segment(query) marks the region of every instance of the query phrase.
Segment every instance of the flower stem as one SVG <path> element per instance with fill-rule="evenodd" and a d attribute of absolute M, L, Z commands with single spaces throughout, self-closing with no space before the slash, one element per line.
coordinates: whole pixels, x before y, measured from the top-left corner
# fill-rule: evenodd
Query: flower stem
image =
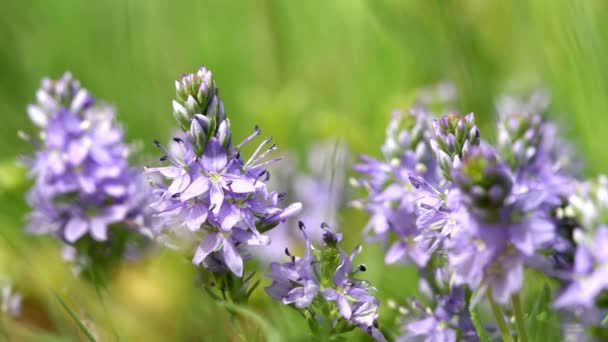
<path fill-rule="evenodd" d="M 514 342 L 513 338 L 510 333 L 507 325 L 504 318 L 504 315 L 499 305 L 494 301 L 492 291 L 490 287 L 488 287 L 487 292 L 487 297 L 491 307 L 493 313 L 496 319 L 497 324 L 504 342 Z"/>
<path fill-rule="evenodd" d="M 529 342 L 528 338 L 525 325 L 524 316 L 523 312 L 519 293 L 511 295 L 511 302 L 515 318 L 518 333 L 519 341 L 522 342 Z"/>

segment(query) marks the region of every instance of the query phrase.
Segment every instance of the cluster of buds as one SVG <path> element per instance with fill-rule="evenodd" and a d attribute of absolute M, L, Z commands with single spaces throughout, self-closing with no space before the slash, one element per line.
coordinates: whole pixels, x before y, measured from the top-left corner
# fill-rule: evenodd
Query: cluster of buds
<path fill-rule="evenodd" d="M 184 132 L 188 132 L 191 141 L 195 150 L 197 156 L 201 156 L 209 139 L 216 137 L 224 148 L 232 148 L 231 144 L 230 123 L 227 119 L 223 104 L 218 95 L 218 89 L 213 78 L 211 71 L 202 66 L 195 74 L 184 74 L 181 79 L 175 81 L 176 94 L 177 98 L 173 102 L 173 114 L 181 128 Z"/>
<path fill-rule="evenodd" d="M 464 195 L 463 202 L 470 210 L 486 220 L 496 219 L 497 213 L 505 206 L 505 202 L 512 192 L 513 182 L 510 171 L 495 152 L 494 150 L 484 145 L 469 153 L 458 168 L 453 171 L 453 178 L 455 183 Z"/>
<path fill-rule="evenodd" d="M 480 143 L 480 134 L 475 122 L 473 112 L 463 116 L 456 113 L 451 113 L 433 121 L 434 138 L 429 142 L 436 155 L 438 165 L 444 177 L 448 180 L 452 180 L 452 169 L 458 166 L 470 151 Z"/>

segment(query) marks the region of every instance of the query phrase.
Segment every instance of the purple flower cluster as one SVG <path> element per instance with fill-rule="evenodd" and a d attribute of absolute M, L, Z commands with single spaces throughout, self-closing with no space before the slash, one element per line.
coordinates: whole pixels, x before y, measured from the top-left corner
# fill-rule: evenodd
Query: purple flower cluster
<path fill-rule="evenodd" d="M 360 265 L 355 268 L 352 263 L 355 257 L 361 250 L 361 246 L 356 247 L 350 255 L 346 254 L 338 245 L 342 238 L 342 234 L 338 234 L 326 225 L 322 225 L 324 246 L 318 250 L 312 245 L 303 225 L 300 221 L 300 228 L 305 239 L 305 250 L 303 258 L 294 256 L 286 248 L 285 251 L 291 260 L 283 264 L 275 262 L 271 264 L 271 271 L 268 275 L 272 280 L 272 284 L 266 288 L 267 293 L 273 298 L 285 304 L 293 304 L 296 309 L 307 309 L 308 318 L 313 326 L 327 322 L 331 325 L 324 327 L 329 335 L 337 335 L 350 330 L 352 326 L 359 327 L 377 340 L 383 341 L 384 337 L 378 329 L 377 319 L 379 302 L 377 298 L 370 293 L 376 290 L 367 282 L 353 277 L 357 272 L 365 271 L 365 265 Z M 328 305 L 337 309 L 328 308 Z"/>
<path fill-rule="evenodd" d="M 229 271 L 241 278 L 243 274 L 242 246 L 253 246 L 268 245 L 270 240 L 264 233 L 299 212 L 302 205 L 295 203 L 283 208 L 281 204 L 284 194 L 267 190 L 266 183 L 270 175 L 265 166 L 281 159 L 264 160 L 277 147 L 269 145 L 270 139 L 264 140 L 255 150 L 252 156 L 245 160 L 241 157 L 240 148 L 259 134 L 260 130 L 256 127 L 254 133 L 237 145 L 233 145 L 229 121 L 226 117 L 223 104 L 218 95 L 218 91 L 210 71 L 203 67 L 194 74 L 183 75 L 176 83 L 177 99 L 173 101 L 173 113 L 183 131 L 173 139 L 175 148 L 167 149 L 159 143 L 154 142 L 164 153 L 160 160 L 168 165 L 146 169 L 149 175 L 160 175 L 161 180 L 152 182 L 159 199 L 153 206 L 166 228 L 163 233 L 185 236 L 189 239 L 199 241 L 191 261 L 196 265 L 202 265 L 217 272 Z M 184 228 L 189 232 L 182 232 Z"/>
<path fill-rule="evenodd" d="M 104 104 L 96 104 L 93 97 L 67 72 L 60 80 L 43 79 L 41 88 L 36 93 L 37 103 L 28 107 L 28 113 L 31 119 L 40 129 L 40 133 L 33 137 L 28 137 L 38 149 L 29 162 L 31 169 L 30 175 L 35 178 L 35 184 L 28 194 L 28 201 L 33 210 L 30 214 L 28 230 L 33 233 L 57 235 L 71 245 L 88 234 L 94 240 L 107 241 L 110 226 L 120 223 L 137 231 L 142 231 L 149 222 L 145 212 L 146 186 L 137 169 L 129 166 L 128 159 L 131 150 L 123 141 L 123 131 L 114 123 L 114 108 Z"/>
<path fill-rule="evenodd" d="M 365 156 L 354 169 L 364 175 L 352 183 L 368 190 L 368 197 L 353 203 L 371 214 L 366 230 L 373 232 L 372 239 L 393 243 L 386 252 L 385 262 L 410 261 L 417 266 L 426 289 L 430 289 L 428 296 L 435 304 L 434 309 L 426 310 L 419 320 L 407 319 L 405 340 L 434 340 L 432 336 L 440 336 L 449 341 L 466 335 L 463 327 L 449 323 L 453 316 L 446 313 L 446 306 L 441 304 L 455 288 L 476 290 L 476 301 L 488 290 L 494 301 L 503 304 L 521 291 L 525 266 L 540 268 L 550 275 L 556 274 L 558 256 L 565 261 L 575 248 L 577 257 L 571 256 L 573 283 L 560 298 L 558 304 L 589 304 L 606 285 L 602 266 L 606 261 L 598 250 L 606 246 L 599 230 L 592 246 L 588 243 L 579 243 L 572 235 L 574 221 L 567 216 L 573 211 L 568 199 L 576 183 L 570 170 L 565 169 L 563 162 L 569 158 L 557 140 L 555 126 L 543 118 L 546 102 L 537 96 L 528 101 L 504 100 L 499 107 L 498 138 L 497 149 L 482 140 L 472 113 L 462 116 L 452 112 L 433 121 L 428 111 L 418 108 L 410 114 L 395 113 L 387 131 L 387 142 L 383 147 L 384 161 Z M 428 286 L 437 270 L 445 270 L 451 280 L 449 289 Z M 460 316 L 470 321 L 465 309 Z M 587 295 L 581 295 L 579 289 L 586 289 Z"/>
<path fill-rule="evenodd" d="M 404 323 L 403 328 L 404 334 L 395 340 L 398 342 L 419 341 L 432 342 L 447 342 L 466 341 L 471 342 L 479 340 L 472 324 L 465 301 L 464 287 L 453 287 L 448 295 L 436 295 L 434 309 L 426 307 L 415 299 L 410 300 L 409 308 L 405 308 L 406 314 L 403 319 Z"/>

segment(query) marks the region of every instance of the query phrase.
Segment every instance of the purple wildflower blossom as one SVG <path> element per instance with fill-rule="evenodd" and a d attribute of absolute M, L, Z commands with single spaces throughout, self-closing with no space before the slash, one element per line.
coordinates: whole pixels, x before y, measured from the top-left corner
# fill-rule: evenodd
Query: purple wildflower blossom
<path fill-rule="evenodd" d="M 88 233 L 96 241 L 107 241 L 109 225 L 122 222 L 138 230 L 146 228 L 137 224 L 144 224 L 146 212 L 143 208 L 147 199 L 146 190 L 137 170 L 128 165 L 130 149 L 123 141 L 123 131 L 114 123 L 114 110 L 106 105 L 95 105 L 93 97 L 67 73 L 56 82 L 45 78 L 37 94 L 38 103 L 27 108 L 33 122 L 41 128 L 39 139 L 30 139 L 39 148 L 30 163 L 32 168 L 31 176 L 35 177 L 35 184 L 28 194 L 28 201 L 33 210 L 29 216 L 28 230 L 34 233 L 57 234 L 69 243 L 74 243 Z"/>
<path fill-rule="evenodd" d="M 353 278 L 353 274 L 366 269 L 362 264 L 354 270 L 353 259 L 361 250 L 360 245 L 348 256 L 338 245 L 342 237 L 326 225 L 323 225 L 323 238 L 325 245 L 322 249 L 317 249 L 311 244 L 303 224 L 299 223 L 306 243 L 304 257 L 294 257 L 286 248 L 286 253 L 291 259 L 288 263 L 271 263 L 271 272 L 266 275 L 272 279 L 272 284 L 266 288 L 266 292 L 273 298 L 285 304 L 292 304 L 299 309 L 310 308 L 314 309 L 314 302 L 321 301 L 334 302 L 340 316 L 336 318 L 327 317 L 323 319 L 330 320 L 341 319 L 350 324 L 361 328 L 377 340 L 384 341 L 384 337 L 377 328 L 377 322 L 379 301 L 370 293 L 376 290 L 367 282 Z M 337 326 L 337 320 L 332 326 Z"/>
<path fill-rule="evenodd" d="M 594 306 L 594 300 L 601 291 L 608 289 L 608 226 L 600 226 L 591 240 L 587 241 L 582 241 L 577 247 L 575 256 L 572 282 L 556 300 L 554 304 L 558 307 L 578 306 L 589 307 Z"/>
<path fill-rule="evenodd" d="M 414 187 L 409 180 L 410 175 L 424 177 L 435 181 L 438 175 L 433 156 L 428 153 L 430 149 L 429 138 L 426 132 L 429 125 L 426 112 L 422 110 L 416 110 L 409 114 L 395 112 L 387 130 L 387 139 L 382 149 L 385 155 L 385 161 L 377 160 L 367 156 L 361 156 L 361 163 L 355 165 L 354 169 L 364 176 L 353 182 L 369 191 L 367 198 L 352 202 L 355 206 L 363 208 L 370 213 L 371 217 L 365 229 L 366 232 L 371 233 L 370 241 L 380 241 L 386 243 L 395 235 L 396 239 L 388 250 L 385 259 L 387 263 L 411 261 L 420 266 L 424 266 L 429 258 L 427 241 L 419 241 L 418 237 L 419 233 L 416 223 L 418 217 L 417 212 L 417 195 Z"/>
<path fill-rule="evenodd" d="M 260 134 L 259 128 L 236 147 L 232 144 L 230 126 L 210 71 L 202 67 L 196 74 L 183 75 L 176 83 L 177 98 L 173 103 L 174 114 L 183 131 L 173 139 L 174 148 L 167 149 L 158 142 L 154 143 L 166 154 L 160 159 L 170 165 L 146 169 L 148 174 L 161 175 L 164 179 L 153 183 L 160 199 L 153 206 L 159 217 L 163 218 L 165 228 L 164 233 L 184 236 L 179 230 L 185 226 L 192 232 L 187 237 L 200 241 L 194 253 L 192 263 L 217 270 L 228 270 L 241 278 L 243 274 L 243 258 L 239 246 L 253 246 L 268 245 L 271 240 L 264 233 L 300 211 L 301 204 L 295 203 L 284 208 L 280 206 L 285 194 L 268 191 L 266 184 L 270 174 L 264 167 L 282 158 L 265 161 L 263 159 L 276 149 L 276 145 L 266 146 L 271 139 L 264 140 L 257 148 L 251 157 L 245 161 L 239 151 L 242 146 Z"/>
<path fill-rule="evenodd" d="M 482 146 L 470 155 L 455 172 L 454 178 L 458 186 L 463 205 L 449 216 L 458 223 L 458 228 L 454 230 L 446 242 L 449 264 L 454 273 L 455 284 L 467 284 L 476 289 L 482 285 L 491 287 L 497 301 L 503 303 L 521 288 L 523 277 L 523 268 L 527 258 L 532 257 L 538 249 L 550 243 L 554 236 L 554 225 L 538 207 L 542 203 L 536 194 L 528 192 L 520 193 L 517 187 L 513 185 L 513 177 L 506 165 L 499 160 L 494 150 L 486 146 Z"/>

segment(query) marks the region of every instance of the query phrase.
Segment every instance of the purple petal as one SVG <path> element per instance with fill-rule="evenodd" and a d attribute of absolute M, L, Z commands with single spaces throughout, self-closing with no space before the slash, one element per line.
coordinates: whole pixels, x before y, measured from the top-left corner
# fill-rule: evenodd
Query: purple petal
<path fill-rule="evenodd" d="M 401 260 L 407 251 L 405 242 L 401 241 L 396 241 L 387 252 L 385 256 L 385 263 L 388 264 L 392 264 L 397 262 Z"/>
<path fill-rule="evenodd" d="M 228 267 L 233 273 L 239 277 L 242 277 L 243 271 L 243 260 L 241 256 L 236 248 L 230 240 L 225 240 L 223 247 L 223 254 L 225 262 Z"/>
<path fill-rule="evenodd" d="M 199 177 L 192 181 L 188 187 L 180 194 L 180 201 L 186 201 L 192 198 L 199 196 L 203 194 L 209 190 L 210 182 L 208 178 L 204 176 L 200 175 Z"/>
<path fill-rule="evenodd" d="M 223 205 L 218 215 L 218 219 L 220 223 L 221 229 L 227 231 L 233 228 L 241 219 L 241 209 L 237 206 L 233 204 L 227 203 Z"/>
<path fill-rule="evenodd" d="M 255 234 L 235 227 L 232 231 L 231 238 L 246 245 L 253 246 L 266 246 L 270 244 L 270 239 L 267 235 Z"/>
<path fill-rule="evenodd" d="M 250 193 L 255 192 L 255 187 L 252 180 L 247 178 L 243 175 L 228 174 L 224 174 L 222 177 L 225 181 L 229 183 L 229 185 L 226 185 L 226 188 L 235 193 Z"/>
<path fill-rule="evenodd" d="M 338 295 L 335 289 L 331 288 L 325 289 L 322 293 L 323 296 L 326 300 L 333 301 L 337 300 Z"/>
<path fill-rule="evenodd" d="M 346 319 L 350 319 L 352 315 L 352 311 L 349 303 L 347 299 L 344 295 L 338 295 L 337 301 L 337 305 L 340 312 L 342 316 Z"/>
<path fill-rule="evenodd" d="M 199 230 L 201 225 L 206 221 L 208 215 L 208 211 L 205 205 L 201 203 L 196 202 L 189 210 L 186 219 L 186 224 L 188 228 L 192 231 Z"/>
<path fill-rule="evenodd" d="M 173 166 L 165 166 L 167 167 L 163 167 L 149 168 L 145 170 L 145 173 L 157 173 L 155 172 L 161 173 L 164 177 L 171 178 L 171 179 L 176 178 L 184 171 L 182 168 Z"/>
<path fill-rule="evenodd" d="M 71 142 L 68 148 L 68 156 L 69 162 L 73 165 L 77 165 L 81 164 L 87 155 L 89 150 L 87 146 L 81 141 Z"/>
<path fill-rule="evenodd" d="M 73 243 L 81 237 L 87 232 L 88 228 L 88 222 L 80 218 L 72 218 L 66 225 L 64 234 L 67 241 Z"/>
<path fill-rule="evenodd" d="M 220 184 L 216 183 L 212 183 L 211 185 L 210 192 L 210 202 L 212 207 L 213 205 L 213 209 L 212 211 L 216 217 L 219 213 L 222 206 L 222 204 L 224 200 L 224 193 Z"/>
<path fill-rule="evenodd" d="M 211 138 L 209 141 L 201 158 L 203 168 L 207 171 L 212 172 L 218 172 L 222 170 L 227 164 L 227 155 L 226 153 L 217 139 L 218 138 Z"/>
<path fill-rule="evenodd" d="M 182 175 L 174 179 L 172 183 L 168 188 L 169 193 L 173 194 L 180 193 L 186 189 L 190 184 L 191 180 L 191 178 L 189 174 L 184 172 Z"/>
<path fill-rule="evenodd" d="M 224 239 L 217 233 L 210 233 L 205 236 L 198 246 L 192 261 L 192 263 L 196 265 L 200 265 L 205 258 L 211 253 L 215 251 L 220 245 Z"/>
<path fill-rule="evenodd" d="M 106 223 L 103 219 L 99 218 L 92 218 L 90 221 L 90 229 L 91 235 L 94 239 L 99 241 L 103 241 L 107 240 L 107 230 L 108 228 Z"/>

